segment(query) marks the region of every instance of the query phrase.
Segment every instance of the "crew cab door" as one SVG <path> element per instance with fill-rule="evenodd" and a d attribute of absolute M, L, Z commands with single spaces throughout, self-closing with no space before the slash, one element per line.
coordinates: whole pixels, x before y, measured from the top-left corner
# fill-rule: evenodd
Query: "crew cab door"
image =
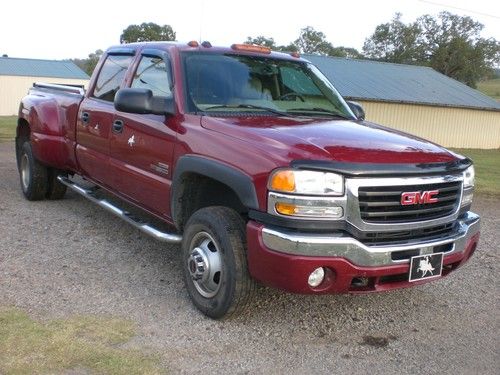
<path fill-rule="evenodd" d="M 117 111 L 115 117 L 110 139 L 110 164 L 114 181 L 114 186 L 120 193 L 149 211 L 164 217 L 170 217 L 171 166 L 176 135 L 172 124 L 173 119 L 164 115 L 138 114 L 125 113 Z M 164 51 L 143 50 L 131 81 L 131 87 L 150 89 L 157 96 L 172 96 L 172 84 L 169 58 Z"/>
<path fill-rule="evenodd" d="M 109 139 L 115 112 L 113 103 L 115 94 L 121 86 L 133 57 L 131 53 L 123 54 L 113 54 L 109 53 L 101 68 L 92 91 L 83 101 L 80 107 L 77 124 L 77 138 L 76 155 L 80 169 L 84 175 L 106 186 L 112 186 L 113 181 L 109 172 Z"/>

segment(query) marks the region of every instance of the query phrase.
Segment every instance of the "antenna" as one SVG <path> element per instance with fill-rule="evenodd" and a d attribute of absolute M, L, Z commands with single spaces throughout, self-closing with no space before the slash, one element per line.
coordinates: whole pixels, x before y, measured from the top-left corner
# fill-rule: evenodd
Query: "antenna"
<path fill-rule="evenodd" d="M 202 43 L 202 38 L 203 24 L 204 6 L 205 1 L 204 0 L 200 0 L 200 13 L 199 30 L 199 43 Z"/>

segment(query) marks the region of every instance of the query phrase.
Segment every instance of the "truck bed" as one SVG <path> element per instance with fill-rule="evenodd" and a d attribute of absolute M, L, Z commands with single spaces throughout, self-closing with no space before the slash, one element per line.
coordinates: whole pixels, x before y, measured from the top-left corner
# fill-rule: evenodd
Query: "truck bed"
<path fill-rule="evenodd" d="M 27 96 L 22 99 L 20 111 L 20 121 L 25 120 L 31 127 L 31 138 L 34 153 L 40 161 L 48 166 L 65 170 L 77 170 L 77 165 L 75 157 L 76 129 L 80 104 L 84 98 L 85 90 L 83 86 L 55 84 L 36 82 L 29 91 Z"/>

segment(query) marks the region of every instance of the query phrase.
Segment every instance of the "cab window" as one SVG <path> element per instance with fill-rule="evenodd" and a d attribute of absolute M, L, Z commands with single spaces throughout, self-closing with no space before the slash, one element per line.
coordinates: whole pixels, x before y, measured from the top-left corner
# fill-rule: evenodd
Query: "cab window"
<path fill-rule="evenodd" d="M 113 102 L 117 91 L 119 90 L 128 68 L 134 56 L 124 55 L 108 55 L 100 71 L 93 93 L 93 97 L 103 100 Z"/>
<path fill-rule="evenodd" d="M 154 96 L 168 97 L 172 96 L 168 66 L 164 60 L 158 57 L 153 57 L 143 56 L 134 76 L 131 87 L 134 88 L 142 88 L 151 90 Z"/>

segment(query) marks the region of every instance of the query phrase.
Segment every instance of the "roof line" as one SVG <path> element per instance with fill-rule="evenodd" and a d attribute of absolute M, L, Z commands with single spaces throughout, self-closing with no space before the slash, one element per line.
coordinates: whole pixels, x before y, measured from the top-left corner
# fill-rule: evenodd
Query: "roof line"
<path fill-rule="evenodd" d="M 300 55 L 307 59 L 308 56 L 318 57 L 339 60 L 345 60 L 366 63 L 380 64 L 395 65 L 406 67 L 417 68 L 421 68 L 434 70 L 433 68 L 429 66 L 413 64 L 393 63 L 391 62 L 374 60 L 370 59 L 354 58 L 335 56 L 330 56 L 315 54 L 302 54 Z"/>
<path fill-rule="evenodd" d="M 374 98 L 361 97 L 351 96 L 342 96 L 346 99 L 351 100 L 351 99 L 368 102 L 380 102 L 385 103 L 400 104 L 417 105 L 437 107 L 452 108 L 460 108 L 478 110 L 485 110 L 493 112 L 500 112 L 500 108 L 486 107 L 473 106 L 469 106 L 458 104 L 446 104 L 440 103 L 424 102 L 400 100 L 394 100 Z"/>
<path fill-rule="evenodd" d="M 0 59 L 11 60 L 23 60 L 36 61 L 55 62 L 72 62 L 71 59 L 64 59 L 60 60 L 50 59 L 29 58 L 13 57 L 6 57 L 0 56 Z"/>

